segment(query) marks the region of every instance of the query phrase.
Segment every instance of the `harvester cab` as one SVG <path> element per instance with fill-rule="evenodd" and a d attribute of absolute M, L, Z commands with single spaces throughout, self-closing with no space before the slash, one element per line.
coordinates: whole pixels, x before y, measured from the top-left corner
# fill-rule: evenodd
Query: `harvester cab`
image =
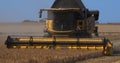
<path fill-rule="evenodd" d="M 103 50 L 103 54 L 108 55 L 110 55 L 112 50 L 112 44 L 109 39 L 98 37 L 98 31 L 97 33 L 98 27 L 95 26 L 95 23 L 98 19 L 99 15 L 99 11 L 97 10 L 93 10 L 91 11 L 87 9 L 86 8 L 83 4 L 81 0 L 55 0 L 55 1 L 51 8 L 44 9 L 40 9 L 40 17 L 42 16 L 42 12 L 45 11 L 47 11 L 48 16 L 45 23 L 46 23 L 46 30 L 45 30 L 48 35 L 43 37 L 33 36 L 8 36 L 8 37 L 5 43 L 7 46 L 7 48 L 45 48 L 49 49 L 52 48 L 56 49 L 63 48 L 77 49 L 94 50 Z M 93 35 L 95 36 L 97 37 L 93 37 Z"/>

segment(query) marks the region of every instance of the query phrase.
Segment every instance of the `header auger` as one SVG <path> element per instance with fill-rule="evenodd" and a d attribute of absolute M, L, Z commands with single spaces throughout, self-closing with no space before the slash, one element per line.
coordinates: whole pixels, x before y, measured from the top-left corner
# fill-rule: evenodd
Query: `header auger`
<path fill-rule="evenodd" d="M 99 37 L 98 34 L 98 27 L 95 26 L 95 23 L 98 19 L 99 15 L 99 11 L 97 10 L 89 11 L 91 10 L 86 9 L 86 8 L 83 4 L 81 0 L 55 0 L 55 1 L 51 8 L 43 9 L 40 10 L 40 17 L 42 16 L 42 12 L 45 11 L 47 11 L 48 15 L 48 17 L 46 21 L 46 27 L 44 31 L 44 32 L 48 34 L 43 37 L 37 36 L 8 36 L 8 37 L 5 43 L 7 46 L 7 48 L 38 48 L 45 49 L 43 48 L 50 49 L 58 49 L 62 48 L 77 49 L 96 50 L 103 50 L 103 54 L 108 55 L 110 55 L 112 50 L 112 44 L 109 39 Z"/>

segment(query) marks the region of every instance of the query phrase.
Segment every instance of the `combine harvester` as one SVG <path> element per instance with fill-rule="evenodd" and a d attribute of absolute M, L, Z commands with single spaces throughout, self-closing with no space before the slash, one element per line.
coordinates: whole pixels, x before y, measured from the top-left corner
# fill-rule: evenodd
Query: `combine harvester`
<path fill-rule="evenodd" d="M 48 15 L 48 17 L 46 21 L 46 27 L 44 32 L 48 34 L 42 37 L 34 36 L 8 36 L 8 37 L 5 43 L 7 46 L 7 48 L 38 48 L 45 49 L 43 48 L 52 49 L 59 49 L 64 48 L 77 49 L 96 50 L 102 50 L 104 55 L 111 55 L 112 48 L 113 46 L 109 39 L 98 37 L 98 27 L 95 26 L 95 23 L 98 19 L 99 15 L 99 11 L 95 10 L 90 11 L 84 6 L 81 0 L 55 0 L 55 1 L 51 8 L 43 9 L 40 10 L 40 17 L 42 16 L 42 12 L 45 11 L 47 11 Z"/>

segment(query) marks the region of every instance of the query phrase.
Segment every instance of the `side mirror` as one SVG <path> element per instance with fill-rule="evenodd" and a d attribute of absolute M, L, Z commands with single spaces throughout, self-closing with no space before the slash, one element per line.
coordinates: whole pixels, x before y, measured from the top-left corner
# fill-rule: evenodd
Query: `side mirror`
<path fill-rule="evenodd" d="M 39 14 L 40 12 L 40 16 L 39 16 L 41 19 L 42 15 L 42 10 L 41 8 Z"/>

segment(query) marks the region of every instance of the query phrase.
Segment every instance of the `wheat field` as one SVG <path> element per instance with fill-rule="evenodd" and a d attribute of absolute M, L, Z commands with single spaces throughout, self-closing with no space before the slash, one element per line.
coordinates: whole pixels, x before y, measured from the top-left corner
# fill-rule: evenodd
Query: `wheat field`
<path fill-rule="evenodd" d="M 38 49 L 7 49 L 5 45 L 4 44 L 5 41 L 8 35 L 19 35 L 36 36 L 41 36 L 43 35 L 44 23 L 45 22 L 40 22 L 42 23 L 0 23 L 0 42 L 1 40 L 0 45 L 0 63 L 75 63 L 76 61 L 85 60 L 89 58 L 100 57 L 98 56 L 103 56 L 102 53 L 102 51 L 97 51 L 99 50 L 95 51 L 94 50 L 92 51 L 88 50 L 72 49 L 55 50 Z M 114 40 L 115 39 L 120 37 L 118 37 L 120 30 L 119 30 L 115 28 L 120 26 L 116 25 L 114 26 L 110 25 L 106 25 L 100 26 L 102 25 L 96 25 L 101 28 L 99 29 L 100 35 L 103 35 L 109 38 Z M 117 30 L 117 34 L 115 33 Z M 112 29 L 111 28 L 114 30 L 110 31 Z M 107 33 L 105 32 L 109 32 L 110 33 Z M 104 33 L 100 33 L 103 32 L 104 32 Z M 104 26 L 104 30 L 103 28 Z M 108 29 L 109 27 L 110 29 Z"/>

